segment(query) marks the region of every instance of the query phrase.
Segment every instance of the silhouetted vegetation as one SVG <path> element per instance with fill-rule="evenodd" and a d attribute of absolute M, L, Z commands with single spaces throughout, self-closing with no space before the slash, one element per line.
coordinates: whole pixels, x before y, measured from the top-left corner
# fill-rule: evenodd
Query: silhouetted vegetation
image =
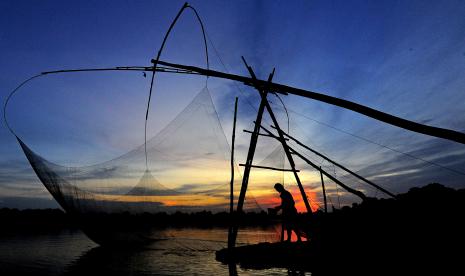
<path fill-rule="evenodd" d="M 65 229 L 76 229 L 78 224 L 69 216 L 59 209 L 30 209 L 20 210 L 16 209 L 2 208 L 0 211 L 0 220 L 1 222 L 0 233 L 10 232 L 19 233 L 32 233 L 46 231 L 59 231 Z"/>
<path fill-rule="evenodd" d="M 236 248 L 232 256 L 226 250 L 218 251 L 217 259 L 225 262 L 233 258 L 243 266 L 258 267 L 295 267 L 323 274 L 329 271 L 360 272 L 369 272 L 368 268 L 375 266 L 378 274 L 380 267 L 385 271 L 398 272 L 406 269 L 418 272 L 432 269 L 443 272 L 460 268 L 462 252 L 465 244 L 463 219 L 465 214 L 465 189 L 456 190 L 434 183 L 421 188 L 413 188 L 407 193 L 398 195 L 397 199 L 368 199 L 361 203 L 329 213 L 317 212 L 311 217 L 301 217 L 301 225 L 310 237 L 310 242 L 286 244 L 263 244 L 247 247 Z"/>
<path fill-rule="evenodd" d="M 397 199 L 378 199 L 370 198 L 359 204 L 355 204 L 351 207 L 347 206 L 326 214 L 321 211 L 316 212 L 311 218 L 304 214 L 299 215 L 301 226 L 308 230 L 309 235 L 313 236 L 322 231 L 326 236 L 342 227 L 345 233 L 351 232 L 352 228 L 369 222 L 373 225 L 383 225 L 387 228 L 402 221 L 405 225 L 426 223 L 429 229 L 447 222 L 460 221 L 464 209 L 463 202 L 465 202 L 465 189 L 457 190 L 445 187 L 439 184 L 431 184 L 421 188 L 413 188 L 407 193 L 398 195 Z M 67 214 L 59 209 L 29 209 L 23 210 L 4 208 L 0 210 L 0 219 L 3 225 L 1 230 L 14 229 L 24 229 L 28 230 L 41 228 L 48 229 L 68 227 L 76 228 L 80 220 L 98 221 L 112 224 L 116 223 L 124 227 L 125 225 L 149 227 L 182 227 L 186 226 L 209 227 L 228 227 L 231 223 L 231 215 L 227 212 L 213 213 L 206 211 L 191 213 L 176 212 L 171 214 L 165 213 L 150 213 L 132 214 L 128 212 L 115 214 L 101 213 L 90 213 L 85 215 Z M 265 226 L 279 222 L 279 216 L 262 211 L 258 213 L 252 212 L 243 214 L 239 217 L 236 213 L 234 220 L 242 226 Z"/>
<path fill-rule="evenodd" d="M 67 214 L 59 209 L 29 209 L 23 210 L 4 208 L 0 210 L 0 220 L 3 222 L 0 231 L 11 231 L 32 232 L 42 230 L 58 230 L 66 228 L 78 228 L 83 222 L 87 225 L 106 225 L 106 227 L 113 227 L 113 230 L 117 230 L 160 227 L 228 227 L 231 222 L 231 216 L 228 212 L 213 213 L 205 211 L 192 213 L 187 213 L 177 212 L 172 214 L 162 213 L 153 213 L 130 214 L 129 212 L 116 214 L 100 213 L 92 213 L 83 215 L 73 214 Z M 278 222 L 276 216 L 271 216 L 264 212 L 257 213 L 251 212 L 241 216 L 239 221 L 242 226 L 267 226 Z"/>

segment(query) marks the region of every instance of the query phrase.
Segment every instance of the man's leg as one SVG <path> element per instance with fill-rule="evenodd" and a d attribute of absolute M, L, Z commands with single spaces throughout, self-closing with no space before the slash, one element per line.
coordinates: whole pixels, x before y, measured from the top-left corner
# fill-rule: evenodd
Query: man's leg
<path fill-rule="evenodd" d="M 300 230 L 294 225 L 294 232 L 295 232 L 297 237 L 297 241 L 301 242 L 302 241 L 301 238 Z"/>
<path fill-rule="evenodd" d="M 292 218 L 292 220 L 290 224 L 290 225 L 296 234 L 297 238 L 297 241 L 301 242 L 301 235 L 300 231 L 298 227 L 297 218 L 295 214 Z"/>
<path fill-rule="evenodd" d="M 281 242 L 285 241 L 284 240 L 284 230 L 285 226 L 283 221 L 282 223 L 281 234 Z"/>

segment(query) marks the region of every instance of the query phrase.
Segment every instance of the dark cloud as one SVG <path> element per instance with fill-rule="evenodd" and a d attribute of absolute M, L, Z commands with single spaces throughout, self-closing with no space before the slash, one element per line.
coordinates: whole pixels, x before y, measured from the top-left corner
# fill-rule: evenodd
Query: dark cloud
<path fill-rule="evenodd" d="M 465 156 L 462 151 L 461 153 L 454 150 L 458 146 L 451 143 L 445 143 L 441 141 L 430 141 L 429 143 L 425 143 L 419 148 L 412 151 L 406 151 L 409 155 L 417 156 L 445 167 L 458 171 L 459 173 L 403 155 L 397 154 L 388 158 L 380 159 L 378 162 L 365 167 L 359 171 L 360 174 L 396 192 L 405 191 L 412 187 L 425 185 L 432 182 L 440 182 L 449 186 L 460 187 L 465 184 L 465 176 L 463 170 L 465 167 Z"/>
<path fill-rule="evenodd" d="M 56 208 L 60 208 L 57 202 L 51 198 L 44 199 L 46 198 L 28 197 L 0 197 L 0 208 L 4 208 L 4 207 L 8 208 L 27 209 L 35 209 Z"/>

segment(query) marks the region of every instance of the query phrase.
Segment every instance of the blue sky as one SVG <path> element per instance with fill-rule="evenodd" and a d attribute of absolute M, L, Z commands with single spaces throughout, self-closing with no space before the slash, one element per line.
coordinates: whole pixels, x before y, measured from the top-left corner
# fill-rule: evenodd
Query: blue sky
<path fill-rule="evenodd" d="M 209 48 L 212 68 L 225 71 L 218 54 L 231 73 L 248 75 L 239 57 L 244 55 L 259 77 L 264 78 L 276 66 L 274 81 L 351 100 L 407 119 L 465 132 L 465 38 L 465 2 L 455 1 L 191 1 L 203 19 L 209 37 L 218 51 Z M 128 65 L 149 65 L 156 52 L 171 21 L 184 2 L 177 1 L 1 1 L 0 6 L 0 94 L 2 102 L 14 87 L 29 76 L 47 70 Z M 70 166 L 94 164 L 113 158 L 143 143 L 143 126 L 149 81 L 139 73 L 103 73 L 51 76 L 29 83 L 11 102 L 7 112 L 12 126 L 30 147 L 53 162 Z M 317 149 L 395 192 L 403 192 L 414 186 L 437 182 L 454 187 L 465 187 L 465 176 L 406 156 L 346 134 L 342 130 L 411 155 L 460 171 L 465 172 L 465 146 L 408 132 L 338 108 L 288 95 L 284 100 L 290 111 L 292 133 Z M 40 207 L 54 206 L 48 194 L 32 171 L 14 138 L 2 123 L 0 130 L 0 206 Z M 179 113 L 204 86 L 205 80 L 200 77 L 157 75 L 148 136 L 153 136 Z M 191 12 L 186 12 L 175 27 L 162 56 L 163 60 L 200 66 L 205 64 L 200 29 Z M 230 132 L 234 96 L 240 96 L 240 128 L 250 129 L 258 99 L 256 93 L 246 87 L 219 80 L 209 80 L 209 86 L 227 136 Z M 242 134 L 238 139 L 238 160 L 244 161 L 248 137 Z M 267 143 L 259 147 L 258 159 L 267 155 Z M 280 118 L 285 122 L 282 111 L 276 99 L 272 100 Z"/>

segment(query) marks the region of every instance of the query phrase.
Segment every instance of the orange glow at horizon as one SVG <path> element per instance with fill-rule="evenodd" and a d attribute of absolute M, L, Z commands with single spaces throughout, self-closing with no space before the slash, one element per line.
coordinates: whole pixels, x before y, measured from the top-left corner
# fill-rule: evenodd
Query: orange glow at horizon
<path fill-rule="evenodd" d="M 127 195 L 99 195 L 96 200 L 134 203 L 140 203 L 147 202 L 145 203 L 156 202 L 168 207 L 185 206 L 193 206 L 197 207 L 202 206 L 206 207 L 223 205 L 227 206 L 229 204 L 229 200 L 226 194 L 221 193 L 217 195 L 191 194 L 160 196 L 149 196 Z M 277 206 L 281 204 L 281 200 L 277 192 L 270 192 L 261 190 L 259 196 L 256 194 L 250 194 L 264 211 L 269 207 Z M 306 207 L 300 195 L 300 192 L 297 188 L 289 190 L 293 196 L 297 211 L 302 213 L 306 212 Z M 317 196 L 317 193 L 313 191 L 307 191 L 307 195 L 313 212 L 317 211 L 319 208 Z"/>
<path fill-rule="evenodd" d="M 225 204 L 229 202 L 228 200 L 223 197 L 219 196 L 215 196 L 194 194 L 188 194 L 184 195 L 157 196 L 146 196 L 124 195 L 125 196 L 117 195 L 100 195 L 97 200 L 110 201 L 120 202 L 135 203 L 149 203 L 151 202 L 164 204 L 162 205 L 170 207 L 177 206 L 203 206 L 208 207 L 208 206 Z"/>
<path fill-rule="evenodd" d="M 167 207 L 185 206 L 211 208 L 209 207 L 225 206 L 229 206 L 229 169 L 223 167 L 218 164 L 209 168 L 185 167 L 172 169 L 157 173 L 151 178 L 146 179 L 134 186 L 149 189 L 153 187 L 160 187 L 160 184 L 175 193 L 168 195 L 135 195 L 113 194 L 98 194 L 96 200 L 121 202 L 132 203 L 159 203 Z M 246 196 L 246 203 L 256 203 L 259 208 L 265 211 L 268 208 L 280 205 L 281 201 L 279 194 L 273 187 L 275 182 L 285 183 L 286 188 L 292 195 L 294 199 L 296 209 L 300 212 L 306 212 L 306 208 L 301 196 L 300 191 L 295 183 L 292 174 L 262 170 L 254 170 L 251 175 Z M 312 172 L 306 171 L 301 171 L 299 175 L 303 183 L 307 183 L 305 189 L 313 212 L 319 209 L 320 203 L 318 199 L 318 189 L 310 189 L 309 184 L 319 180 L 319 177 Z M 240 180 L 236 178 L 235 185 L 235 199 L 237 204 L 238 193 L 239 193 Z M 188 185 L 184 183 L 193 183 L 194 186 L 190 187 L 182 193 L 180 189 Z M 118 183 L 124 183 L 124 180 L 113 179 Z M 125 185 L 127 190 L 131 189 L 130 185 Z M 211 166 L 215 161 L 210 160 Z M 211 168 L 216 166 L 216 170 Z"/>
<path fill-rule="evenodd" d="M 263 194 L 257 197 L 255 193 L 254 196 L 258 203 L 264 207 L 272 207 L 277 206 L 281 204 L 281 200 L 279 195 L 277 192 L 271 193 L 267 193 L 262 190 Z M 295 206 L 298 212 L 305 213 L 306 209 L 305 204 L 301 196 L 300 191 L 297 187 L 289 189 L 288 190 L 292 195 L 295 202 Z M 307 197 L 309 201 L 312 212 L 318 211 L 320 204 L 319 206 L 319 201 L 317 197 L 317 192 L 308 190 L 306 190 Z"/>

